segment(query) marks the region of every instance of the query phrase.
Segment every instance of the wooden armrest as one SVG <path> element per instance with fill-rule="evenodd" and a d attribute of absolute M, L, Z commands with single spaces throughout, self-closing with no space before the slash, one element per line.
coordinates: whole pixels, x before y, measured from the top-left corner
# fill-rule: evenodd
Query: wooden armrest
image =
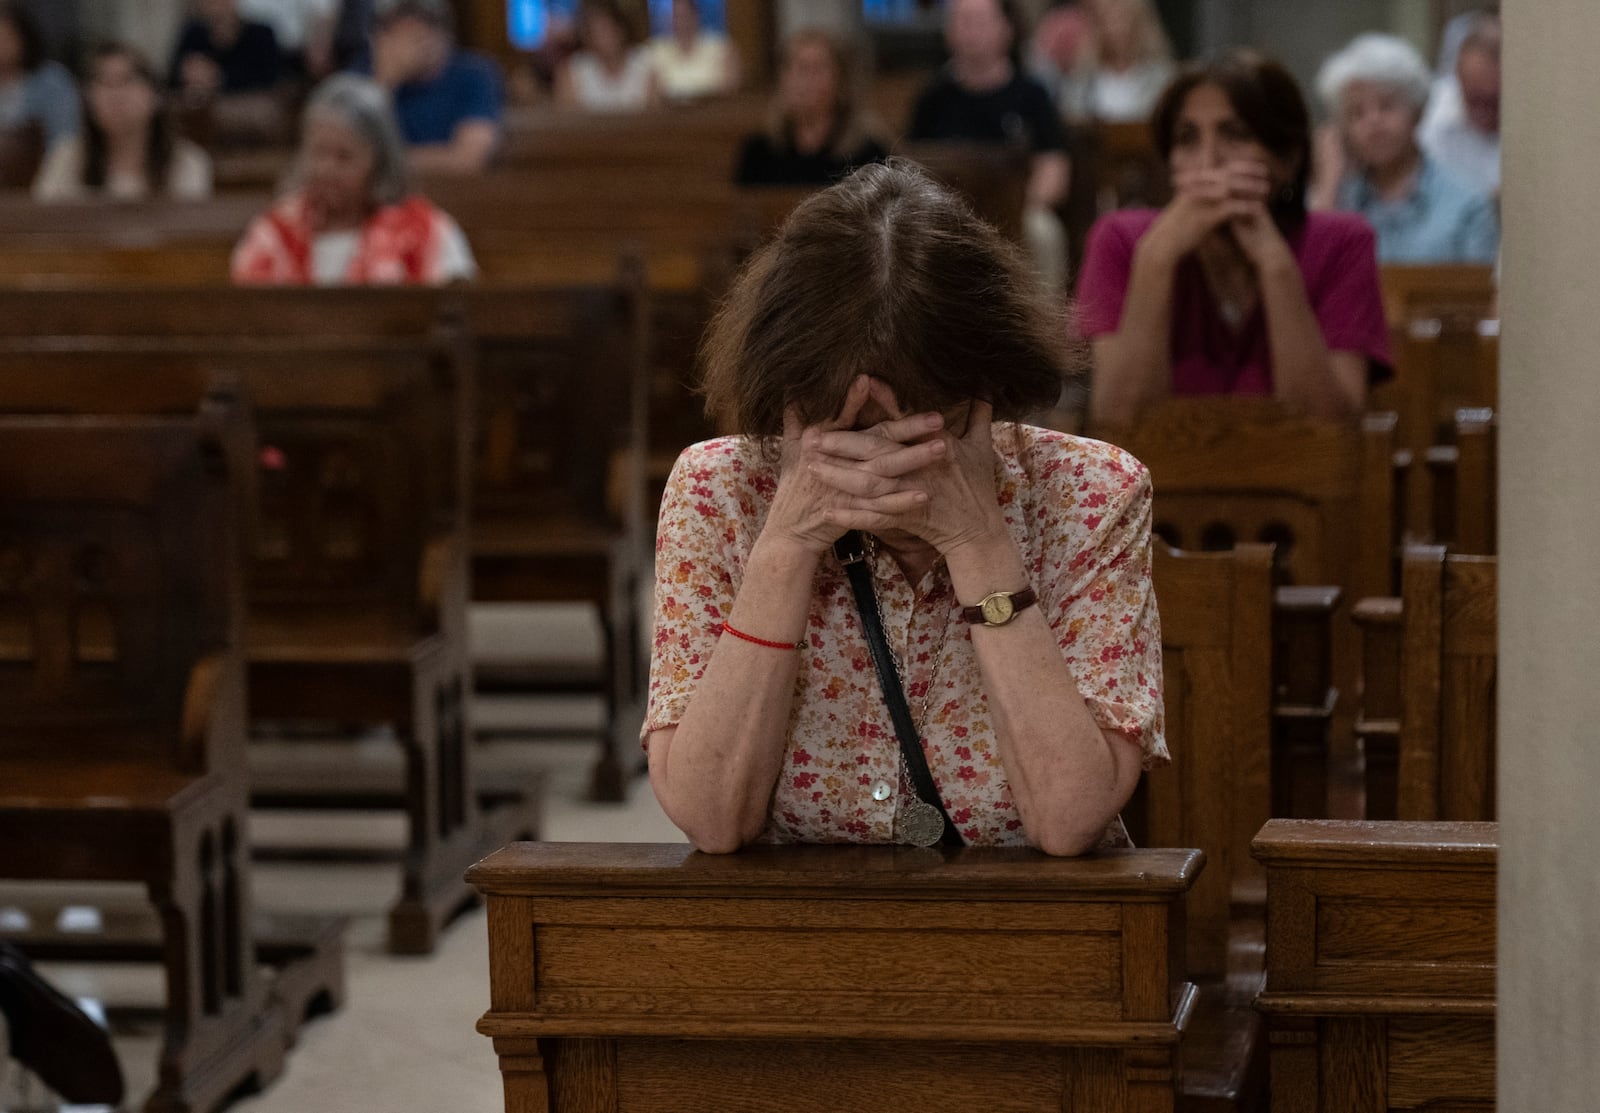
<path fill-rule="evenodd" d="M 217 708 L 223 696 L 221 690 L 230 663 L 228 654 L 214 653 L 202 657 L 191 667 L 182 707 L 180 729 L 180 761 L 186 770 L 197 770 L 204 767 L 208 737 L 217 718 Z"/>
<path fill-rule="evenodd" d="M 1274 590 L 1274 607 L 1280 614 L 1293 615 L 1332 614 L 1338 607 L 1342 594 L 1341 588 L 1335 585 L 1306 585 L 1302 586 L 1281 586 Z"/>
<path fill-rule="evenodd" d="M 1369 627 L 1394 627 L 1400 624 L 1402 616 L 1402 601 L 1399 597 L 1387 596 L 1364 598 L 1356 602 L 1352 609 L 1352 618 L 1358 626 Z"/>

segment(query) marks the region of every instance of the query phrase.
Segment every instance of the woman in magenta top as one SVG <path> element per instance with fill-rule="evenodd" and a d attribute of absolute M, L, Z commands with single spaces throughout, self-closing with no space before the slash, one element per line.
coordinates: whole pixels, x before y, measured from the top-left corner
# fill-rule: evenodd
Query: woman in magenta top
<path fill-rule="evenodd" d="M 1170 395 L 1233 394 L 1272 396 L 1311 415 L 1344 416 L 1362 411 L 1368 383 L 1390 376 L 1390 359 L 1372 229 L 1356 215 L 1306 211 L 1310 140 L 1310 117 L 1294 78 L 1280 64 L 1243 49 L 1206 65 L 1185 69 L 1163 95 L 1153 120 L 1156 143 L 1172 174 L 1173 198 L 1164 209 L 1118 211 L 1100 219 L 1090 233 L 1078 288 L 1079 324 L 1095 349 L 1090 408 L 1094 422 L 1126 425 L 1147 405 Z"/>

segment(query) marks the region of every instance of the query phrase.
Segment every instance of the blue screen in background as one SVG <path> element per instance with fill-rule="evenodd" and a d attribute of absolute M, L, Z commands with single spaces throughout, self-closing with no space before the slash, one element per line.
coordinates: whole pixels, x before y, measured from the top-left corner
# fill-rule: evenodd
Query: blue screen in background
<path fill-rule="evenodd" d="M 919 9 L 925 9 L 931 6 L 918 0 L 863 0 L 863 12 L 866 22 L 880 24 L 902 24 L 918 22 Z"/>
<path fill-rule="evenodd" d="M 544 45 L 553 23 L 563 20 L 570 22 L 575 16 L 578 0 L 508 0 L 508 40 L 518 50 L 537 50 Z"/>
<path fill-rule="evenodd" d="M 580 0 L 508 0 L 508 38 L 513 47 L 520 50 L 536 50 L 543 46 L 553 24 L 574 19 Z M 701 21 L 706 29 L 721 32 L 726 30 L 725 0 L 700 0 Z M 652 30 L 655 35 L 670 34 L 671 24 L 672 0 L 649 0 Z"/>

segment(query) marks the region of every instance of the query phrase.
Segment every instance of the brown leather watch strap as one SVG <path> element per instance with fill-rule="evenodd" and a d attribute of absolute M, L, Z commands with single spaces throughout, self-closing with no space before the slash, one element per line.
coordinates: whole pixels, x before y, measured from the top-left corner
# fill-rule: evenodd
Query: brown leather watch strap
<path fill-rule="evenodd" d="M 1009 595 L 1012 616 L 1037 602 L 1037 594 L 1031 586 L 1013 593 L 998 592 L 993 594 Z M 980 604 L 963 608 L 961 612 L 962 618 L 970 624 L 981 625 L 989 625 L 981 601 Z"/>

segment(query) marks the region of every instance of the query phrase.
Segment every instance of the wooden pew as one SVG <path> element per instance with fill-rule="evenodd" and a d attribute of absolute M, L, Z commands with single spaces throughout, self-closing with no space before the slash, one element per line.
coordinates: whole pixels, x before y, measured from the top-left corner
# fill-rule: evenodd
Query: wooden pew
<path fill-rule="evenodd" d="M 460 292 L 465 324 L 478 345 L 481 446 L 476 462 L 472 540 L 474 599 L 490 601 L 589 601 L 599 609 L 607 644 L 602 686 L 608 705 L 607 723 L 590 789 L 596 800 L 622 801 L 631 778 L 622 758 L 635 753 L 630 710 L 642 697 L 643 678 L 633 666 L 642 624 L 636 605 L 639 587 L 651 573 L 653 524 L 647 520 L 645 479 L 651 387 L 649 303 L 641 267 L 634 263 L 612 285 L 541 291 L 479 289 Z M 520 687 L 530 678 L 502 668 L 481 682 Z"/>
<path fill-rule="evenodd" d="M 152 1111 L 210 1110 L 246 1081 L 264 1085 L 277 1075 L 298 1016 L 284 1016 L 269 999 L 256 968 L 247 841 L 244 680 L 242 656 L 237 452 L 227 444 L 227 416 L 215 412 L 196 418 L 0 417 L 0 757 L 0 874 L 13 879 L 143 882 L 162 921 L 166 1000 L 157 1087 L 143 1107 Z"/>
<path fill-rule="evenodd" d="M 1257 1109 L 1264 1085 L 1264 1057 L 1259 1022 L 1249 1003 L 1259 988 L 1263 882 L 1250 853 L 1251 840 L 1270 815 L 1273 672 L 1272 554 L 1269 546 L 1245 544 L 1228 553 L 1186 553 L 1156 544 L 1153 578 L 1160 607 L 1167 737 L 1174 764 L 1146 775 L 1124 815 L 1136 846 L 1197 847 L 1206 852 L 1207 868 L 1189 894 L 1185 933 L 1188 971 L 1199 987 L 1197 1010 L 1184 1044 L 1183 1108 L 1191 1113 Z"/>
<path fill-rule="evenodd" d="M 1171 545 L 1209 551 L 1226 549 L 1241 541 L 1273 543 L 1277 582 L 1302 589 L 1280 608 L 1280 642 L 1293 638 L 1303 648 L 1307 631 L 1328 631 L 1329 683 L 1313 692 L 1306 689 L 1303 666 L 1294 677 L 1278 677 L 1281 743 L 1275 743 L 1274 798 L 1325 815 L 1329 790 L 1326 773 L 1339 691 L 1353 692 L 1358 675 L 1357 642 L 1339 600 L 1388 591 L 1392 581 L 1394 415 L 1369 415 L 1360 425 L 1294 416 L 1270 400 L 1231 398 L 1176 398 L 1152 407 L 1134 427 L 1095 429 L 1091 434 L 1129 450 L 1150 469 L 1156 492 L 1154 530 Z M 1280 662 L 1303 660 L 1304 649 L 1279 652 Z"/>
<path fill-rule="evenodd" d="M 1267 1020 L 1271 1052 L 1271 1107 L 1275 1113 L 1386 1113 L 1393 1110 L 1492 1110 L 1495 1106 L 1495 966 L 1497 826 L 1492 823 L 1371 823 L 1274 820 L 1262 829 L 1254 847 L 1268 877 L 1267 985 L 1256 1004 Z"/>
<path fill-rule="evenodd" d="M 477 1027 L 493 1039 L 504 1078 L 507 1113 L 601 1109 L 661 1113 L 718 1107 L 793 1113 L 851 1108 L 1170 1113 L 1177 1108 L 1178 1048 L 1195 996 L 1183 973 L 1182 901 L 1203 860 L 1199 851 L 1115 851 L 1080 860 L 1047 859 L 1031 851 L 965 850 L 951 854 L 889 847 L 753 847 L 734 855 L 708 857 L 683 846 L 521 844 L 507 847 L 473 868 L 470 877 L 488 899 L 491 1005 Z"/>
<path fill-rule="evenodd" d="M 1469 330 L 1476 328 L 1478 322 L 1495 318 L 1493 307 L 1496 301 L 1494 272 L 1491 266 L 1479 264 L 1400 265 L 1391 264 L 1380 268 L 1380 282 L 1386 317 L 1391 329 L 1404 331 L 1414 322 L 1429 320 L 1438 321 L 1442 327 Z"/>
<path fill-rule="evenodd" d="M 1456 410 L 1453 442 L 1429 448 L 1427 456 L 1433 491 L 1432 534 L 1436 542 L 1461 555 L 1494 555 L 1497 551 L 1498 490 L 1496 414 L 1492 409 L 1474 408 Z"/>
<path fill-rule="evenodd" d="M 1358 728 L 1367 752 L 1369 818 L 1413 820 L 1491 820 L 1495 818 L 1495 729 L 1497 563 L 1494 557 L 1448 556 L 1442 547 L 1414 546 L 1406 550 L 1401 597 L 1365 600 L 1356 610 L 1365 630 L 1363 703 Z"/>
<path fill-rule="evenodd" d="M 428 291 L 221 290 L 202 298 L 166 292 L 9 296 L 0 310 L 0 405 L 16 409 L 123 407 L 163 409 L 186 401 L 215 365 L 239 374 L 253 407 L 262 446 L 256 483 L 249 589 L 249 656 L 252 714 L 260 720 L 392 723 L 408 761 L 403 801 L 411 824 L 400 899 L 390 912 L 391 946 L 412 953 L 430 950 L 440 926 L 471 896 L 460 873 L 478 855 L 535 824 L 531 805 L 480 811 L 471 769 L 466 632 L 466 414 L 472 373 L 455 337 L 437 334 L 438 295 Z M 372 788 L 297 770 L 283 783 L 256 783 L 259 802 L 298 805 L 369 800 Z"/>

